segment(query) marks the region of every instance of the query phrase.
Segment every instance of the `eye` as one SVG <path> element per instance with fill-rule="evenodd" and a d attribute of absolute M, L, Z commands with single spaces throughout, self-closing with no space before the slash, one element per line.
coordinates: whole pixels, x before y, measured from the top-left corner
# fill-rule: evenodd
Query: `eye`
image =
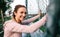
<path fill-rule="evenodd" d="M 22 14 L 23 14 L 23 12 L 19 12 Z"/>
<path fill-rule="evenodd" d="M 26 12 L 25 13 L 26 15 Z"/>
<path fill-rule="evenodd" d="M 26 12 L 20 12 L 22 15 L 23 13 L 26 14 Z"/>

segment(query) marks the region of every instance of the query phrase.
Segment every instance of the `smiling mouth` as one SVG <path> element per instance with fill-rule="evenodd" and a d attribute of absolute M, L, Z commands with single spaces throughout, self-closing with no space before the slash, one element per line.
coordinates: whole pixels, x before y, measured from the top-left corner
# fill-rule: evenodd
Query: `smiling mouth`
<path fill-rule="evenodd" d="M 22 18 L 24 20 L 26 18 L 22 16 L 19 17 Z"/>
<path fill-rule="evenodd" d="M 22 17 L 21 15 L 20 18 L 25 18 L 25 16 Z"/>

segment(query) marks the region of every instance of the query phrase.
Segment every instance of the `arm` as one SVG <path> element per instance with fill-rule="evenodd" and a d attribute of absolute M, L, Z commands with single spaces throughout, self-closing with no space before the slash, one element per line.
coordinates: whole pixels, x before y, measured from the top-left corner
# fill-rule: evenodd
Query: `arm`
<path fill-rule="evenodd" d="M 39 15 L 36 16 L 31 18 L 23 21 L 22 23 L 28 23 L 32 22 L 41 16 Z"/>
<path fill-rule="evenodd" d="M 25 25 L 22 25 L 18 24 L 18 26 L 16 22 L 16 26 L 13 28 L 12 32 L 20 32 L 31 33 L 33 32 L 44 24 L 46 20 L 46 14 L 43 18 L 35 23 L 33 23 L 33 24 L 29 26 Z"/>

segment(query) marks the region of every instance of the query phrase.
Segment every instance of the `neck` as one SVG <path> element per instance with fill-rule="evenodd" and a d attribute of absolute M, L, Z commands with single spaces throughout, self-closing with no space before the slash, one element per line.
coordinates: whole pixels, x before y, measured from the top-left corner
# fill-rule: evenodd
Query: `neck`
<path fill-rule="evenodd" d="M 21 23 L 21 21 L 15 18 L 11 18 L 18 23 Z"/>

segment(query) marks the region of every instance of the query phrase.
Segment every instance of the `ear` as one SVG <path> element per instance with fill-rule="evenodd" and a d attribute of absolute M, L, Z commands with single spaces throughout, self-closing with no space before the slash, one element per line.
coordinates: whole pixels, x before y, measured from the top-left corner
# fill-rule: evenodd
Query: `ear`
<path fill-rule="evenodd" d="M 15 17 L 16 16 L 16 12 L 14 12 Z"/>

